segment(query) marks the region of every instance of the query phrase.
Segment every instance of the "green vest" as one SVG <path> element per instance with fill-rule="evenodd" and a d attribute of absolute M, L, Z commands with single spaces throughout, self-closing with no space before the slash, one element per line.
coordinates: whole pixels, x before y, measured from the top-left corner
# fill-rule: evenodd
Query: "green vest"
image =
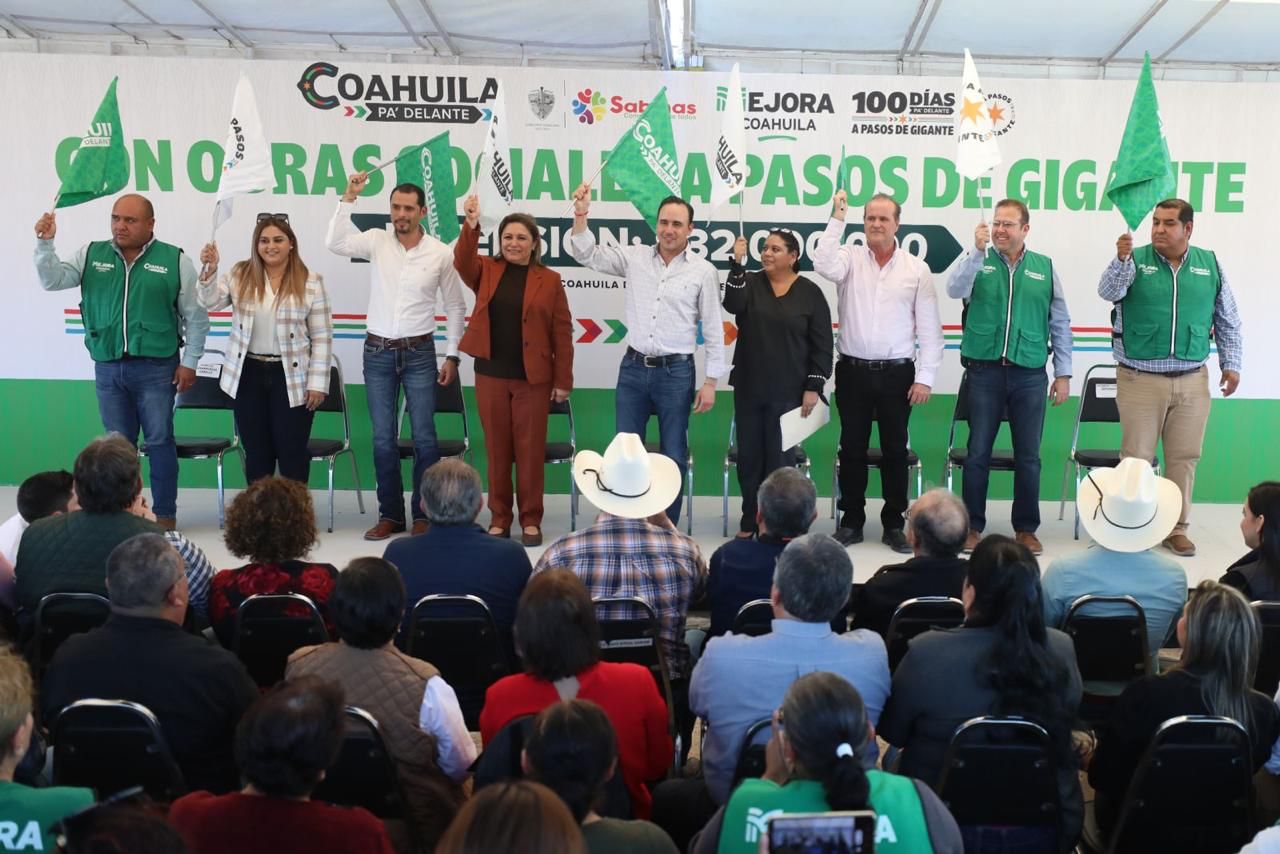
<path fill-rule="evenodd" d="M 1049 312 L 1053 294 L 1053 269 L 1050 257 L 1026 250 L 1012 274 L 1002 254 L 993 249 L 988 249 L 981 269 L 976 277 L 964 316 L 961 356 L 986 361 L 997 361 L 1003 358 L 1026 368 L 1043 368 L 1047 362 L 1049 349 Z"/>
<path fill-rule="evenodd" d="M 51 826 L 67 816 L 93 804 L 95 799 L 92 789 L 67 787 L 33 788 L 9 781 L 0 781 L 0 843 L 5 851 L 56 851 L 56 834 L 52 832 Z"/>
<path fill-rule="evenodd" d="M 725 808 L 718 849 L 719 854 L 756 854 L 761 836 L 767 834 L 768 820 L 780 813 L 830 812 L 821 782 L 809 780 L 794 780 L 783 786 L 762 779 L 746 779 L 732 794 Z M 876 852 L 901 852 L 908 854 L 931 854 L 932 848 L 924 813 L 914 782 L 909 778 L 872 769 L 866 772 L 870 785 L 869 808 L 877 813 Z"/>
<path fill-rule="evenodd" d="M 1125 357 L 1138 360 L 1155 360 L 1171 358 L 1200 362 L 1209 358 L 1210 334 L 1220 282 L 1218 265 L 1213 251 L 1190 246 L 1176 274 L 1169 263 L 1151 245 L 1135 248 L 1132 255 L 1136 268 L 1135 278 L 1126 295 L 1118 304 L 1123 306 L 1123 325 L 1122 338 Z"/>
<path fill-rule="evenodd" d="M 154 239 L 128 267 L 112 242 L 93 242 L 88 246 L 81 278 L 81 309 L 85 332 L 85 344 L 95 362 L 115 360 L 125 355 L 160 358 L 171 357 L 181 347 L 180 320 L 177 305 L 180 289 L 179 261 L 183 250 Z"/>

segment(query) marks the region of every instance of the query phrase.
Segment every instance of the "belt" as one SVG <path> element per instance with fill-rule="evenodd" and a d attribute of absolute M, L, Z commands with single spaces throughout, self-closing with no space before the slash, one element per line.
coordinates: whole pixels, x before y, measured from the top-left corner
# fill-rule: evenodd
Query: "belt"
<path fill-rule="evenodd" d="M 398 338 L 386 338 L 370 333 L 366 333 L 366 344 L 386 349 L 406 349 L 425 343 L 434 341 L 434 335 L 421 335 Z"/>
<path fill-rule="evenodd" d="M 838 361 L 857 367 L 863 368 L 873 371 L 880 371 L 890 367 L 908 364 L 912 364 L 915 360 L 908 358 L 904 358 L 877 360 L 868 360 L 850 356 L 843 354 L 839 354 Z"/>
<path fill-rule="evenodd" d="M 1202 366 L 1197 366 L 1196 368 L 1164 372 L 1154 371 L 1149 371 L 1136 368 L 1131 369 L 1141 373 L 1173 379 L 1198 373 Z"/>
<path fill-rule="evenodd" d="M 251 352 L 245 355 L 249 359 L 266 363 L 273 363 L 282 362 L 282 356 L 274 354 L 257 354 Z"/>
<path fill-rule="evenodd" d="M 642 362 L 645 367 L 661 367 L 676 363 L 692 360 L 693 356 L 689 354 L 673 354 L 657 356 L 651 356 L 643 354 L 628 345 L 624 358 L 634 361 Z"/>
<path fill-rule="evenodd" d="M 997 360 L 987 360 L 962 357 L 961 360 L 962 366 L 967 367 L 973 365 L 987 367 L 1021 367 L 1014 362 L 1008 359 L 1003 357 Z"/>

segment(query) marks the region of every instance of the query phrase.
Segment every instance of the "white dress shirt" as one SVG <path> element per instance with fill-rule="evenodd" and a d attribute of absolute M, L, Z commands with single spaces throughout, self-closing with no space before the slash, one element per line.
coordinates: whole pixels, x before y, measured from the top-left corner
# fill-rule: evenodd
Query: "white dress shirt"
<path fill-rule="evenodd" d="M 329 225 L 326 241 L 327 249 L 339 255 L 372 261 L 370 300 L 366 323 L 368 333 L 392 339 L 435 334 L 437 309 L 442 305 L 447 319 L 445 356 L 456 356 L 458 344 L 464 330 L 466 307 L 461 280 L 453 266 L 453 253 L 450 247 L 426 233 L 412 250 L 406 250 L 396 237 L 393 224 L 388 223 L 384 230 L 359 231 L 350 220 L 355 203 L 340 202 Z"/>
<path fill-rule="evenodd" d="M 252 309 L 255 313 L 255 321 L 252 325 L 249 344 L 249 353 L 261 355 L 281 355 L 281 350 L 275 321 L 276 291 L 269 279 L 265 279 L 263 295 L 257 306 Z"/>
<path fill-rule="evenodd" d="M 435 738 L 437 747 L 437 763 L 442 772 L 456 782 L 461 782 L 468 776 L 469 768 L 477 757 L 478 751 L 465 723 L 454 689 L 441 676 L 435 676 L 427 681 L 419 717 L 419 729 Z"/>
<path fill-rule="evenodd" d="M 655 246 L 597 246 L 594 234 L 588 229 L 570 236 L 569 246 L 572 256 L 582 265 L 599 272 L 626 277 L 625 312 L 628 345 L 644 355 L 655 356 L 695 353 L 697 342 L 697 324 L 701 321 L 706 353 L 706 376 L 717 380 L 728 374 L 724 350 L 724 332 L 721 316 L 719 277 L 713 265 L 686 250 L 665 264 Z"/>
<path fill-rule="evenodd" d="M 815 272 L 836 284 L 839 326 L 837 345 L 840 354 L 866 360 L 916 358 L 915 382 L 932 387 L 942 360 L 944 341 L 932 273 L 923 261 L 900 247 L 896 249 L 888 264 L 881 267 L 866 245 L 842 244 L 845 222 L 832 217 L 812 254 Z M 916 359 L 917 338 L 920 352 Z"/>

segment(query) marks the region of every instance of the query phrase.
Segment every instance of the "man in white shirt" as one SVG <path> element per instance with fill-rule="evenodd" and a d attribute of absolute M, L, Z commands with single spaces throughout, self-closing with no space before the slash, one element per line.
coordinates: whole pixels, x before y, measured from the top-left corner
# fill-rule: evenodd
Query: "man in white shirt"
<path fill-rule="evenodd" d="M 615 432 L 645 435 L 650 414 L 658 416 L 661 453 L 677 463 L 682 479 L 687 477 L 688 438 L 687 434 L 690 409 L 701 414 L 714 406 L 717 381 L 727 373 L 721 316 L 719 277 L 710 262 L 687 251 L 694 211 L 689 203 L 672 195 L 659 205 L 656 246 L 597 245 L 593 233 L 586 227 L 591 189 L 585 182 L 574 193 L 574 222 L 569 243 L 570 254 L 581 264 L 596 271 L 626 278 L 625 307 L 627 349 L 620 366 L 615 397 Z M 699 321 L 706 348 L 706 379 L 696 391 L 696 368 L 694 363 Z M 674 525 L 678 524 L 683 496 L 679 493 L 666 512 Z"/>
<path fill-rule="evenodd" d="M 384 540 L 406 530 L 405 502 L 398 446 L 397 406 L 400 388 L 404 389 L 415 447 L 413 483 L 420 483 L 423 472 L 440 458 L 434 427 L 435 383 L 445 386 L 457 379 L 458 344 L 463 331 L 466 306 L 461 281 L 453 267 L 453 253 L 447 245 L 427 234 L 419 222 L 426 213 L 424 189 L 412 184 L 400 184 L 391 192 L 391 222 L 382 230 L 359 231 L 350 220 L 355 200 L 367 185 L 368 173 L 351 174 L 348 186 L 329 225 L 326 245 L 334 254 L 368 260 L 372 265 L 363 370 L 372 430 L 380 519 L 364 536 L 366 540 Z M 437 309 L 442 307 L 446 316 L 446 359 L 437 370 L 435 343 Z M 428 524 L 418 503 L 413 501 L 413 534 L 425 532 Z"/>
<path fill-rule="evenodd" d="M 41 519 L 79 509 L 74 490 L 72 473 L 64 470 L 39 472 L 29 477 L 20 485 L 17 495 L 17 512 L 0 526 L 0 603 L 12 608 L 15 604 L 13 598 L 14 571 L 20 539 L 28 526 Z"/>
<path fill-rule="evenodd" d="M 833 214 L 813 254 L 815 273 L 836 283 L 839 323 L 836 394 L 841 423 L 840 469 L 841 517 L 834 537 L 845 546 L 863 541 L 868 449 L 873 418 L 878 423 L 882 460 L 880 467 L 884 505 L 881 512 L 883 542 L 899 553 L 911 553 L 903 531 L 907 503 L 908 425 L 911 407 L 927 402 L 941 361 L 944 343 L 931 271 L 923 261 L 895 244 L 901 209 L 897 202 L 883 193 L 872 196 L 864 211 L 865 245 L 842 243 L 848 202 L 843 189 L 834 195 Z M 917 337 L 921 353 L 916 363 Z"/>

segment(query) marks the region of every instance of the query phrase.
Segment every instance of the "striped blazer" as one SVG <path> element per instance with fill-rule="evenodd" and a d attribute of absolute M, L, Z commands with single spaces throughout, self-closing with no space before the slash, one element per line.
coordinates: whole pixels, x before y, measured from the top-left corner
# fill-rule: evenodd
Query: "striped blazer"
<path fill-rule="evenodd" d="M 321 276 L 313 272 L 307 280 L 302 304 L 290 301 L 274 305 L 276 328 L 287 385 L 288 400 L 291 407 L 304 405 L 307 390 L 328 393 L 333 334 L 333 324 L 329 302 Z M 231 398 L 236 396 L 255 321 L 273 306 L 235 303 L 232 297 L 234 290 L 230 272 L 197 285 L 197 296 L 202 306 L 210 312 L 232 307 L 232 323 L 229 342 L 219 385 Z"/>

